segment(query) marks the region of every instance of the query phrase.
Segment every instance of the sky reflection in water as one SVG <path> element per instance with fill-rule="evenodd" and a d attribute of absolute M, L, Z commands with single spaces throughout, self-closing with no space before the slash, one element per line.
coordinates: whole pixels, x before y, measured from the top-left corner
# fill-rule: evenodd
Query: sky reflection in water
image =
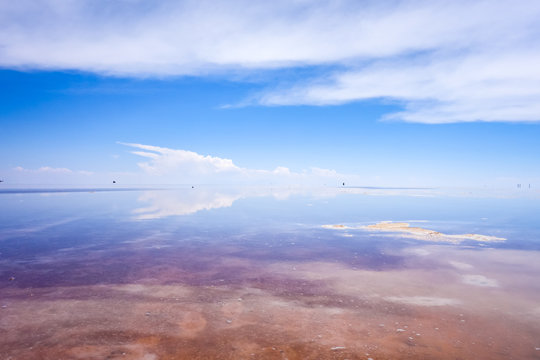
<path fill-rule="evenodd" d="M 505 194 L 488 194 L 473 190 L 323 188 L 319 189 L 202 187 L 167 190 L 141 190 L 109 192 L 0 193 L 3 211 L 0 217 L 0 352 L 14 358 L 112 358 L 155 359 L 170 356 L 178 358 L 275 358 L 304 359 L 455 357 L 502 358 L 534 358 L 539 355 L 540 286 L 537 279 L 540 274 L 540 195 L 528 189 Z M 447 234 L 472 233 L 507 238 L 504 242 L 465 241 L 457 245 L 412 238 L 401 234 L 352 228 L 382 221 L 398 221 Z M 325 224 L 345 225 L 354 229 L 326 229 Z"/>

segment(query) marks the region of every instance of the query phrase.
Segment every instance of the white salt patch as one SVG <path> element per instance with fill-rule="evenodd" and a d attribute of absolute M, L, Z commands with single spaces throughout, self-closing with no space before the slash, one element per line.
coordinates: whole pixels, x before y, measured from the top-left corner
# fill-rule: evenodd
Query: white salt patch
<path fill-rule="evenodd" d="M 449 261 L 450 264 L 456 268 L 459 269 L 464 270 L 471 269 L 474 267 L 471 265 L 466 263 L 455 261 Z"/>
<path fill-rule="evenodd" d="M 414 249 L 410 249 L 409 252 L 416 255 L 421 256 L 425 256 L 430 254 L 431 253 L 427 250 L 422 248 L 416 248 Z"/>
<path fill-rule="evenodd" d="M 121 290 L 128 292 L 135 293 L 140 292 L 144 292 L 148 290 L 150 288 L 146 286 L 139 284 L 126 284 L 128 285 L 119 286 L 118 289 Z"/>
<path fill-rule="evenodd" d="M 424 306 L 440 306 L 455 305 L 460 304 L 460 301 L 455 299 L 434 297 L 415 296 L 411 297 L 384 297 L 384 301 L 385 300 L 398 303 L 413 305 Z"/>
<path fill-rule="evenodd" d="M 481 275 L 463 275 L 462 280 L 463 283 L 476 286 L 489 287 L 497 287 L 499 286 L 497 280 L 493 279 L 486 278 L 485 276 Z"/>

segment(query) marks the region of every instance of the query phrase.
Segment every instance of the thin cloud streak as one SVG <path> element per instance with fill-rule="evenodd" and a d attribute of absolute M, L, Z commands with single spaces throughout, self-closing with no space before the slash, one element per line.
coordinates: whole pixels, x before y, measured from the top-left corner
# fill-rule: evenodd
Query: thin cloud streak
<path fill-rule="evenodd" d="M 85 170 L 73 170 L 66 168 L 56 168 L 47 166 L 43 166 L 39 168 L 35 169 L 30 169 L 24 168 L 20 166 L 16 166 L 13 170 L 20 173 L 39 174 L 62 174 L 66 175 L 73 174 L 78 174 L 82 175 L 89 176 L 94 174 L 94 172 Z"/>
<path fill-rule="evenodd" d="M 18 166 L 13 169 L 18 172 L 35 173 L 47 173 L 66 174 L 70 174 L 74 173 L 74 171 L 70 169 L 66 168 L 55 168 L 47 166 L 44 166 L 37 169 L 27 169 L 20 166 Z M 83 171 L 84 174 L 87 171 Z"/>

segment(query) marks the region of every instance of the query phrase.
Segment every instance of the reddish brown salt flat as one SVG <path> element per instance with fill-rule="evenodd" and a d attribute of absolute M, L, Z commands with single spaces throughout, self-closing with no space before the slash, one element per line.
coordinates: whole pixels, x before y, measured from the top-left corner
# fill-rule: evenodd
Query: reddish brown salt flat
<path fill-rule="evenodd" d="M 470 250 L 439 246 L 395 250 L 395 257 L 407 254 L 406 262 L 397 267 L 383 270 L 357 267 L 337 259 L 309 260 L 314 256 L 305 249 L 289 260 L 262 260 L 244 255 L 240 248 L 229 245 L 214 249 L 214 253 L 186 256 L 163 255 L 163 261 L 152 261 L 138 253 L 125 254 L 120 263 L 112 266 L 119 259 L 98 257 L 96 262 L 90 262 L 63 285 L 22 285 L 31 272 L 23 273 L 1 290 L 0 352 L 5 359 L 358 359 L 534 359 L 539 357 L 540 309 L 537 296 L 540 292 L 535 280 L 540 271 L 537 252 L 487 249 Z M 99 269 L 111 269 L 130 263 L 138 264 L 127 273 L 107 274 Z M 101 281 L 88 281 L 97 278 L 92 269 L 102 276 Z"/>

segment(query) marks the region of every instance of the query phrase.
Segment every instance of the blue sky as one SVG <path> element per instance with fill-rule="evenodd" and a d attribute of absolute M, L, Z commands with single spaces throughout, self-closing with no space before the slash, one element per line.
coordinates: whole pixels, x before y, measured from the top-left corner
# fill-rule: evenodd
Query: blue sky
<path fill-rule="evenodd" d="M 348 184 L 372 186 L 504 186 L 540 182 L 540 26 L 540 5 L 536 2 L 477 1 L 457 2 L 420 1 L 354 2 L 311 1 L 262 3 L 238 1 L 219 2 L 79 1 L 24 1 L 0 4 L 0 176 L 4 186 L 26 184 L 109 184 L 113 178 L 122 184 L 179 183 L 269 183 Z"/>

